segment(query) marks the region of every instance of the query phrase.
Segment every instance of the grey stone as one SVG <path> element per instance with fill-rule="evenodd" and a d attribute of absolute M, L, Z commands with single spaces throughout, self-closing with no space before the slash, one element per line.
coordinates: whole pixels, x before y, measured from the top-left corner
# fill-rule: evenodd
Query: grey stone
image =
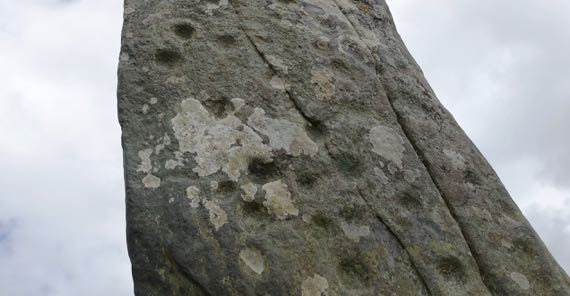
<path fill-rule="evenodd" d="M 521 213 L 488 163 L 438 100 L 397 33 L 387 5 L 384 0 L 168 0 L 126 1 L 119 75 L 119 117 L 123 132 L 127 214 L 127 235 L 136 295 L 570 295 L 570 281 Z"/>

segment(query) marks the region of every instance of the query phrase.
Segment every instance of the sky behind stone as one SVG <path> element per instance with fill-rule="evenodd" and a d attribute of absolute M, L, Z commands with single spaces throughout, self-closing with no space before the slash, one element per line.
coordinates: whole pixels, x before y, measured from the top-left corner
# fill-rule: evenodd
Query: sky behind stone
<path fill-rule="evenodd" d="M 125 240 L 124 199 L 120 130 L 116 113 L 116 70 L 120 45 L 122 3 L 118 0 L 0 0 L 0 134 L 3 138 L 0 146 L 0 295 L 26 296 L 31 295 L 132 295 L 132 284 Z M 489 0 L 390 0 L 390 5 L 400 32 L 439 97 L 493 165 L 516 201 L 562 265 L 570 271 L 570 222 L 570 162 L 568 129 L 570 125 L 570 28 L 570 1 Z"/>

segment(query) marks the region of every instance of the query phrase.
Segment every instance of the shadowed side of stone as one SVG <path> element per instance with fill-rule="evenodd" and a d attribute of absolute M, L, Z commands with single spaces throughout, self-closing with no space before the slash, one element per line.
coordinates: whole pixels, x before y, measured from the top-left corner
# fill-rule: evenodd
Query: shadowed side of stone
<path fill-rule="evenodd" d="M 141 1 L 126 0 L 119 74 L 119 119 L 122 126 L 127 196 L 127 233 L 136 295 L 566 295 L 569 281 L 515 205 L 488 164 L 444 108 L 439 103 L 398 36 L 384 1 L 327 1 L 203 0 Z"/>

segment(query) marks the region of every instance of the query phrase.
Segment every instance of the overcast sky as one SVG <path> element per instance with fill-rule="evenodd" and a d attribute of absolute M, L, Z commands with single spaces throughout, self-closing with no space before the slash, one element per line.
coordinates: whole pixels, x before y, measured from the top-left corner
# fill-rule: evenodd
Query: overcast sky
<path fill-rule="evenodd" d="M 0 0 L 0 223 L 0 295 L 22 296 L 51 295 L 73 296 L 132 295 L 132 284 L 125 240 L 124 201 L 120 132 L 116 112 L 116 68 L 119 54 L 122 5 L 120 0 Z M 515 199 L 561 264 L 570 271 L 570 194 L 570 131 L 570 1 L 490 0 L 390 0 L 390 4 L 401 34 L 440 98 L 490 161 Z"/>

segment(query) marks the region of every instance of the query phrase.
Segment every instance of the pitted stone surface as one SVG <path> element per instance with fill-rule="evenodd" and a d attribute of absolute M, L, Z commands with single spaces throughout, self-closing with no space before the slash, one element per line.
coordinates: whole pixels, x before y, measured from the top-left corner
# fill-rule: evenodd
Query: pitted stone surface
<path fill-rule="evenodd" d="M 505 190 L 495 173 L 436 97 L 398 35 L 384 0 L 290 0 L 199 0 L 141 1 L 125 0 L 125 18 L 119 66 L 119 117 L 123 132 L 127 202 L 127 232 L 136 295 L 569 295 L 570 282 Z"/>

